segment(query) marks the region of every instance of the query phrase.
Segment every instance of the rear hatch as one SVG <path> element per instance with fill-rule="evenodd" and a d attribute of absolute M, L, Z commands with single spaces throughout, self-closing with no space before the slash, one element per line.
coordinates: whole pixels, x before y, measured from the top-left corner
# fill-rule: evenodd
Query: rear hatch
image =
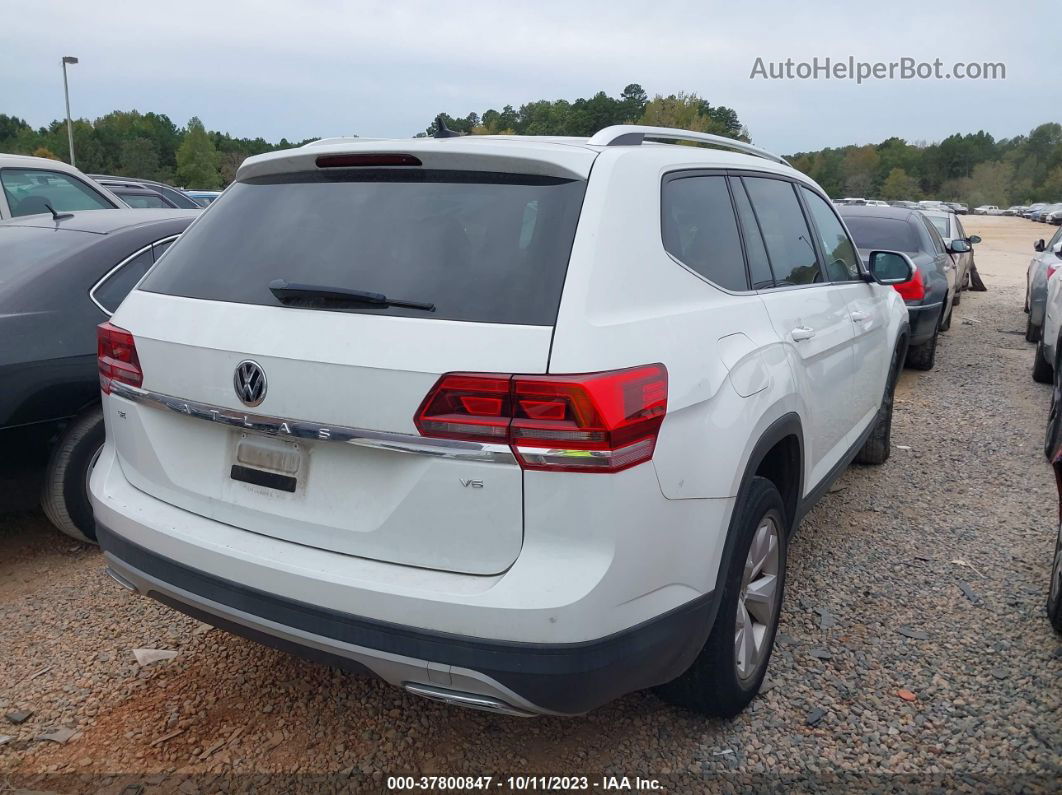
<path fill-rule="evenodd" d="M 419 439 L 413 417 L 442 372 L 545 373 L 551 339 L 585 185 L 577 169 L 483 155 L 493 145 L 467 144 L 442 154 L 409 156 L 335 157 L 314 152 L 289 155 L 277 168 L 250 168 L 181 238 L 119 309 L 112 324 L 132 332 L 143 375 L 142 389 L 114 390 L 122 416 L 110 411 L 107 423 L 128 481 L 145 492 L 191 512 L 254 532 L 310 546 L 389 562 L 474 574 L 498 574 L 515 561 L 523 540 L 522 474 L 506 447 Z M 579 150 L 585 177 L 593 152 Z"/>

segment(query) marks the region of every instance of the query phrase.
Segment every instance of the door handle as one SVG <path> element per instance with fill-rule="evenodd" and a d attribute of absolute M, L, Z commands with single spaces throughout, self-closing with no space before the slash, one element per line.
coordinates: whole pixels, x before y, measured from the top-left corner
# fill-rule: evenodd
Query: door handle
<path fill-rule="evenodd" d="M 815 336 L 815 330 L 804 326 L 794 328 L 791 332 L 791 336 L 793 340 L 798 342 L 808 340 Z"/>
<path fill-rule="evenodd" d="M 851 311 L 851 317 L 854 322 L 860 323 L 868 321 L 871 318 L 868 314 L 861 311 Z"/>

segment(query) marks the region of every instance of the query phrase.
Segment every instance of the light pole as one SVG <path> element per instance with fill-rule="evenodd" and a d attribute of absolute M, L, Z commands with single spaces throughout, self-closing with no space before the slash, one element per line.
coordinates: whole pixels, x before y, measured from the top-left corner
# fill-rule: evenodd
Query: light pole
<path fill-rule="evenodd" d="M 70 162 L 71 166 L 75 166 L 74 144 L 70 109 L 68 83 L 67 78 L 67 64 L 78 64 L 78 57 L 64 56 L 62 62 L 67 123 L 69 148 L 70 152 Z"/>

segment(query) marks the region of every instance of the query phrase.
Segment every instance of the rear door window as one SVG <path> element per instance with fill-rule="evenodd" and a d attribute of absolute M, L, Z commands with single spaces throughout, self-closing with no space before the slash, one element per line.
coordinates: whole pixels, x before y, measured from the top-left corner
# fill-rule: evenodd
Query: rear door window
<path fill-rule="evenodd" d="M 164 240 L 153 245 L 154 260 L 157 261 L 168 248 L 172 245 L 176 238 L 172 239 Z"/>
<path fill-rule="evenodd" d="M 64 173 L 41 169 L 5 168 L 0 171 L 0 180 L 13 218 L 49 212 L 48 205 L 57 212 L 67 212 L 98 209 L 111 209 L 115 206 L 100 193 L 76 177 Z"/>
<path fill-rule="evenodd" d="M 149 246 L 121 263 L 101 280 L 91 291 L 91 297 L 106 313 L 113 314 L 126 296 L 154 263 L 151 246 Z"/>
<path fill-rule="evenodd" d="M 721 176 L 687 176 L 669 179 L 664 182 L 662 194 L 662 234 L 665 250 L 682 263 L 713 283 L 729 290 L 740 291 L 748 289 L 743 252 L 726 177 Z"/>
<path fill-rule="evenodd" d="M 937 254 L 942 254 L 946 253 L 946 247 L 941 234 L 933 224 L 924 216 L 922 216 L 922 221 L 933 248 Z"/>
<path fill-rule="evenodd" d="M 744 181 L 763 235 L 775 277 L 778 286 L 805 285 L 824 281 L 811 234 L 792 183 L 777 179 L 753 177 L 743 177 Z"/>
<path fill-rule="evenodd" d="M 749 272 L 753 289 L 760 290 L 774 286 L 774 279 L 760 227 L 744 186 L 740 179 L 731 179 L 732 192 L 745 246 Z"/>
<path fill-rule="evenodd" d="M 586 182 L 541 176 L 417 169 L 290 174 L 231 185 L 225 200 L 190 228 L 140 287 L 144 290 L 210 300 L 280 306 L 269 287 L 271 281 L 383 294 L 390 299 L 435 304 L 434 312 L 393 305 L 345 304 L 340 311 L 491 323 L 554 325 Z"/>

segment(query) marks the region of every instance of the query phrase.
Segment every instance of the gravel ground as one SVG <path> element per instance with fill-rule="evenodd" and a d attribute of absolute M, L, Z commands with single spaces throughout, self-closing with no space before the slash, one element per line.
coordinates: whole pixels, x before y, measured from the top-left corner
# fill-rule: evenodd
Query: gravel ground
<path fill-rule="evenodd" d="M 153 789 L 218 790 L 210 776 L 245 773 L 340 774 L 353 787 L 379 790 L 393 774 L 603 774 L 656 776 L 671 790 L 688 789 L 704 776 L 720 787 L 929 787 L 1009 790 L 1057 789 L 1062 773 L 1062 645 L 1043 615 L 1057 503 L 1051 473 L 1040 451 L 1049 389 L 1030 380 L 1033 347 L 1023 341 L 1022 285 L 1032 243 L 1045 228 L 1011 218 L 969 218 L 967 228 L 985 237 L 976 257 L 989 293 L 966 293 L 930 373 L 905 372 L 898 388 L 891 460 L 882 468 L 851 468 L 804 523 L 792 546 L 784 615 L 764 694 L 744 714 L 729 722 L 710 720 L 665 705 L 648 693 L 634 694 L 581 718 L 524 720 L 463 711 L 414 698 L 375 680 L 330 670 L 225 634 L 116 587 L 103 573 L 99 553 L 59 536 L 37 512 L 0 516 L 0 736 L 0 791 L 5 777 L 45 788 L 96 790 L 107 779 L 48 779 L 48 774 L 139 774 Z M 177 658 L 140 668 L 130 650 L 141 647 L 177 650 Z M 40 737 L 63 727 L 77 732 L 63 744 Z M 13 725 L 2 713 L 32 711 L 24 723 Z"/>

